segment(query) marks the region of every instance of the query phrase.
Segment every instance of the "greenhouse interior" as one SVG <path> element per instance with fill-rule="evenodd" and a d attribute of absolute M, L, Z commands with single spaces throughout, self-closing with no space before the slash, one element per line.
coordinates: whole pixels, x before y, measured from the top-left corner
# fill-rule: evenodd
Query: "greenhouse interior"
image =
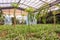
<path fill-rule="evenodd" d="M 0 40 L 60 40 L 60 0 L 0 0 Z"/>

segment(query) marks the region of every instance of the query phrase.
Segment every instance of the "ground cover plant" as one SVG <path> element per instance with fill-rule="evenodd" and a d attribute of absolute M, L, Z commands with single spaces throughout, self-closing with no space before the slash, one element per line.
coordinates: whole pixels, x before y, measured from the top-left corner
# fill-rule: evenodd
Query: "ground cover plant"
<path fill-rule="evenodd" d="M 60 34 L 59 36 L 60 30 L 60 25 L 58 24 L 57 23 L 55 29 L 53 25 L 54 24 L 40 24 L 36 25 L 29 25 L 31 26 L 23 25 L 16 25 L 16 27 L 13 27 L 13 25 L 0 25 L 0 40 L 60 40 Z"/>

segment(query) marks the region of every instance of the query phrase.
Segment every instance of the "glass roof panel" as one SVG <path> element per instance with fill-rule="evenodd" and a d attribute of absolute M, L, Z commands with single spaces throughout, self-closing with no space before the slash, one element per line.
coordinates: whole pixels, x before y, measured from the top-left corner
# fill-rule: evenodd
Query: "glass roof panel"
<path fill-rule="evenodd" d="M 0 3 L 7 3 L 18 2 L 20 0 L 0 0 Z"/>
<path fill-rule="evenodd" d="M 22 4 L 21 3 L 19 7 L 21 8 L 25 8 L 24 9 L 29 7 L 27 6 Z"/>
<path fill-rule="evenodd" d="M 29 6 L 34 8 L 37 9 L 37 7 L 35 7 L 40 5 L 42 4 L 40 3 L 44 3 L 39 0 L 22 0 L 24 1 L 21 0 L 21 2 L 19 2 Z M 38 4 L 39 4 L 39 5 L 38 5 Z"/>
<path fill-rule="evenodd" d="M 27 0 L 21 0 L 20 3 L 23 3 Z"/>
<path fill-rule="evenodd" d="M 0 7 L 9 7 L 12 5 L 10 4 L 2 4 L 4 5 L 0 4 Z M 8 5 L 9 6 L 7 6 L 7 5 Z"/>
<path fill-rule="evenodd" d="M 51 3 L 57 0 L 41 0 L 47 2 L 47 3 Z"/>
<path fill-rule="evenodd" d="M 45 2 L 50 3 L 55 1 L 57 0 L 21 0 L 19 4 L 19 7 L 24 8 L 32 7 L 36 9 L 40 8 L 40 6 L 42 6 Z M 7 7 L 11 6 L 11 3 L 15 3 L 13 2 L 17 3 L 20 1 L 18 0 L 0 0 L 0 7 Z"/>
<path fill-rule="evenodd" d="M 50 9 L 52 10 L 50 11 L 57 10 L 60 8 L 56 6 L 52 6 Z"/>
<path fill-rule="evenodd" d="M 35 8 L 36 9 L 40 8 L 40 6 L 42 6 L 45 2 L 50 3 L 55 1 L 57 0 L 22 0 L 24 1 L 21 0 L 20 4 L 21 3 L 22 3 L 31 7 Z"/>

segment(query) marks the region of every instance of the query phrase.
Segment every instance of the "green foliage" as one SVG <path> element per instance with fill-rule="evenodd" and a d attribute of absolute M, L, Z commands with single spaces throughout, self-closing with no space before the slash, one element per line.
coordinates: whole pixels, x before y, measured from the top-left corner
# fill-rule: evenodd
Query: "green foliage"
<path fill-rule="evenodd" d="M 42 22 L 45 23 L 47 22 L 45 21 L 49 20 L 45 18 L 50 14 L 48 14 L 48 10 L 50 10 L 50 5 L 47 3 L 46 3 L 43 5 L 37 10 L 38 12 L 36 16 L 37 21 L 38 20 L 41 18 L 42 18 Z M 55 15 L 59 13 L 60 13 L 60 9 L 52 11 L 52 14 Z M 60 7 L 60 5 L 58 4 L 54 5 Z M 53 17 L 52 15 L 51 19 Z"/>
<path fill-rule="evenodd" d="M 29 13 L 31 13 L 35 10 L 31 7 L 27 8 L 24 10 Z"/>
<path fill-rule="evenodd" d="M 55 31 L 56 33 L 60 33 L 60 26 L 58 24 L 57 27 Z"/>
<path fill-rule="evenodd" d="M 25 11 L 28 12 L 28 25 L 30 20 L 30 23 L 32 21 L 34 17 L 34 12 L 33 14 L 34 10 L 32 7 L 28 7 L 30 8 L 26 8 Z"/>
<path fill-rule="evenodd" d="M 60 8 L 60 3 L 59 3 L 54 6 L 56 6 Z"/>
<path fill-rule="evenodd" d="M 0 40 L 13 40 L 13 39 L 17 40 L 15 39 L 20 40 L 60 40 L 56 33 L 56 30 L 59 29 L 60 29 L 60 25 L 57 25 L 57 27 L 54 31 L 54 28 L 52 24 L 43 24 L 39 25 L 34 25 L 30 26 L 30 29 L 29 26 L 25 25 L 16 25 L 15 29 L 13 26 L 8 25 L 4 25 L 2 26 L 1 24 L 0 29 L 0 33 L 4 30 L 8 31 L 8 33 L 5 37 L 1 37 Z"/>
<path fill-rule="evenodd" d="M 49 4 L 45 3 L 45 4 L 41 6 L 38 10 L 39 11 L 46 10 L 44 9 L 49 9 L 50 5 L 49 7 Z"/>
<path fill-rule="evenodd" d="M 38 15 L 37 13 L 36 18 L 37 20 L 42 17 L 42 19 L 43 23 L 46 23 L 46 18 L 49 8 L 49 4 L 45 3 L 47 4 L 42 5 L 38 10 Z"/>
<path fill-rule="evenodd" d="M 16 10 L 19 6 L 19 4 L 17 3 L 13 3 L 11 4 L 14 8 L 14 28 L 16 24 L 16 14 L 15 16 Z"/>
<path fill-rule="evenodd" d="M 17 3 L 13 3 L 11 4 L 14 8 L 18 8 L 19 5 Z"/>

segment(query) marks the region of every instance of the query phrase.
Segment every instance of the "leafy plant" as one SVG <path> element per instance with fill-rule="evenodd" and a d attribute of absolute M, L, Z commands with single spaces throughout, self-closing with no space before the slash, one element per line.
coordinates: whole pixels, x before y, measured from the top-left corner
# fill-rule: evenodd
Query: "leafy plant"
<path fill-rule="evenodd" d="M 18 8 L 19 5 L 17 3 L 13 3 L 11 4 L 14 8 Z"/>
<path fill-rule="evenodd" d="M 11 4 L 14 8 L 14 28 L 16 24 L 16 17 L 15 12 L 16 14 L 16 9 L 17 9 L 19 5 L 17 3 L 13 3 Z"/>
<path fill-rule="evenodd" d="M 38 19 L 42 17 L 43 24 L 44 23 L 46 23 L 46 19 L 49 8 L 49 4 L 45 4 L 43 5 L 38 9 L 38 13 L 36 18 Z"/>
<path fill-rule="evenodd" d="M 58 31 L 60 29 L 60 25 L 58 24 L 56 25 L 57 27 L 54 31 L 54 27 L 53 26 L 52 28 L 53 24 L 39 24 L 41 25 L 37 24 L 39 25 L 34 25 L 30 26 L 31 27 L 30 28 L 27 27 L 30 27 L 26 25 L 16 25 L 15 29 L 12 25 L 1 25 L 0 28 L 0 33 L 4 30 L 5 30 L 9 33 L 4 37 L 0 37 L 1 40 L 5 40 L 9 39 L 10 40 L 15 40 L 13 39 L 17 40 L 15 39 L 20 40 L 20 39 L 23 40 L 60 40 L 60 39 L 57 34 L 56 31 Z M 29 28 L 30 29 L 30 30 L 29 32 Z M 37 29 L 37 27 L 38 27 L 38 28 Z"/>
<path fill-rule="evenodd" d="M 29 25 L 31 21 L 32 21 L 34 17 L 33 11 L 34 13 L 34 9 L 31 7 L 28 8 L 27 7 L 25 11 L 28 12 L 28 23 Z M 30 22 L 29 22 L 29 21 L 30 21 Z"/>

